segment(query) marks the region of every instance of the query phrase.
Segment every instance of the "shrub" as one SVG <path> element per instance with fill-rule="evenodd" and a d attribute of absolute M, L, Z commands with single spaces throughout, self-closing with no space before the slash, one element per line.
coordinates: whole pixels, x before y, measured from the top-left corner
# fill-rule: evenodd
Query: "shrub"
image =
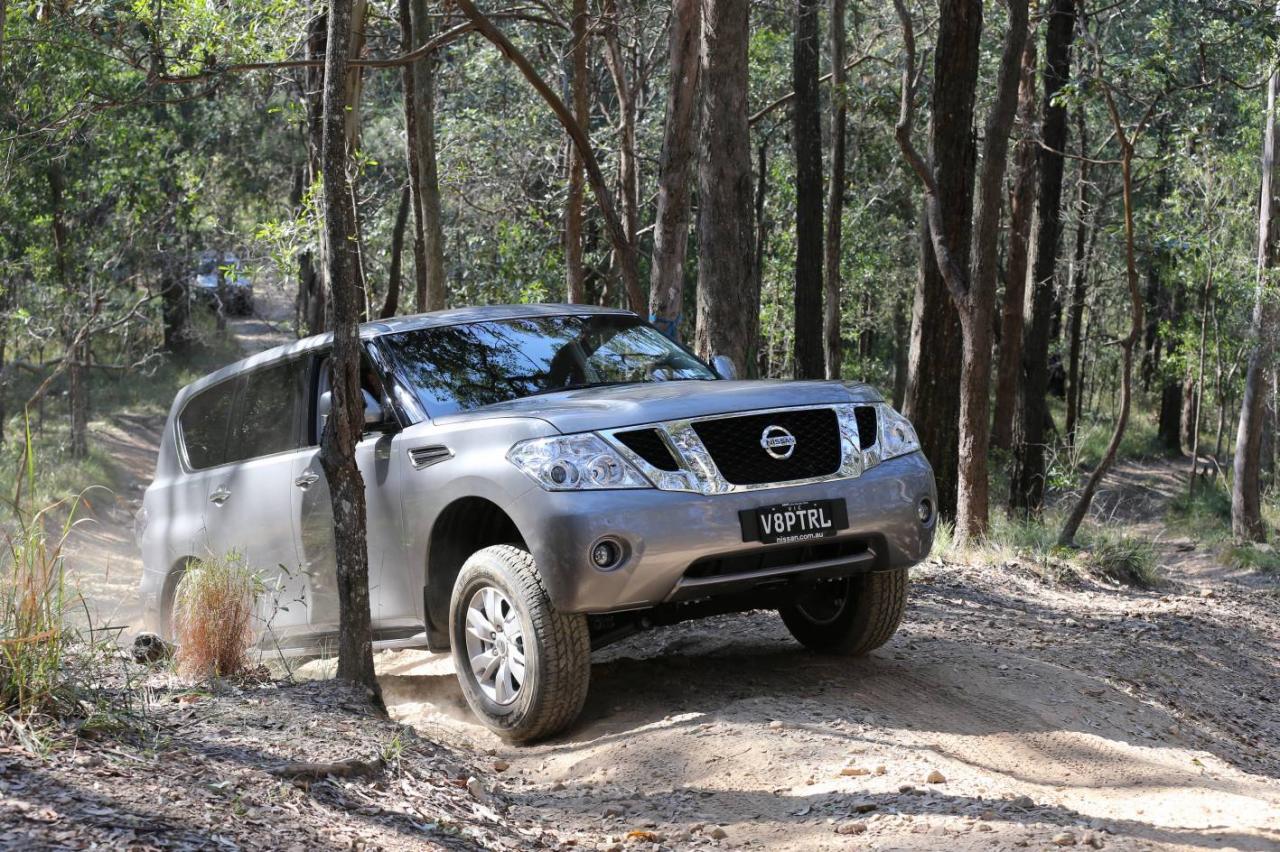
<path fill-rule="evenodd" d="M 1238 542 L 1228 547 L 1224 555 L 1225 560 L 1229 566 L 1238 570 L 1256 571 L 1271 574 L 1280 573 L 1280 554 L 1269 544 L 1256 544 L 1245 542 Z"/>
<path fill-rule="evenodd" d="M 249 570 L 240 555 L 232 553 L 225 558 L 194 561 L 189 565 L 177 588 L 174 611 L 174 624 L 177 647 L 175 658 L 179 672 L 184 675 L 197 678 L 233 676 L 244 671 L 248 663 L 248 652 L 253 640 L 252 620 L 256 602 L 261 590 L 259 579 Z"/>
<path fill-rule="evenodd" d="M 1156 554 L 1153 545 L 1145 539 L 1100 531 L 1094 533 L 1088 541 L 1085 562 L 1090 570 L 1114 582 L 1146 589 L 1153 588 L 1160 583 L 1160 575 L 1156 565 Z"/>

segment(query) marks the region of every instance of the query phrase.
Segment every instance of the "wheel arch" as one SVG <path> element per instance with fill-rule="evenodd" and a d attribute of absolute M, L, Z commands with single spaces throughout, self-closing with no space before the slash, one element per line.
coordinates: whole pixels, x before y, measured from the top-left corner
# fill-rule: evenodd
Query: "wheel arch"
<path fill-rule="evenodd" d="M 499 544 L 513 544 L 527 549 L 524 537 L 508 513 L 491 500 L 476 496 L 466 496 L 454 500 L 441 511 L 433 524 L 428 542 L 424 581 L 424 615 L 429 648 L 434 651 L 448 650 L 450 642 L 448 626 L 450 601 L 454 583 L 466 559 L 482 548 Z"/>

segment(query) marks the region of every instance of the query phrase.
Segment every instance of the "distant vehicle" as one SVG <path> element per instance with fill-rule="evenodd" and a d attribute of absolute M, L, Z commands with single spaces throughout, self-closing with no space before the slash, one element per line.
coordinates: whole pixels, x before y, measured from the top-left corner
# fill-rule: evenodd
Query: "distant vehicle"
<path fill-rule="evenodd" d="M 243 316 L 252 314 L 254 301 L 253 285 L 239 258 L 232 253 L 220 254 L 207 250 L 200 255 L 192 287 L 193 297 L 231 315 Z"/>
<path fill-rule="evenodd" d="M 364 434 L 355 451 L 366 488 L 370 602 L 376 647 L 419 645 L 452 653 L 463 693 L 479 719 L 509 741 L 527 741 L 551 735 L 573 723 L 586 699 L 591 650 L 651 627 L 730 612 L 772 608 L 799 642 L 819 652 L 864 655 L 891 639 L 905 608 L 909 567 L 928 555 L 937 525 L 935 482 L 911 424 L 866 384 L 836 381 L 737 381 L 727 358 L 705 363 L 630 312 L 573 305 L 523 305 L 461 309 L 363 324 Z M 174 589 L 190 560 L 236 552 L 262 574 L 267 589 L 259 614 L 271 624 L 264 647 L 320 648 L 336 635 L 339 614 L 331 498 L 318 453 L 330 403 L 330 335 L 303 339 L 232 364 L 179 391 L 164 430 L 155 477 L 137 519 L 145 571 L 140 590 L 149 628 L 170 635 Z"/>

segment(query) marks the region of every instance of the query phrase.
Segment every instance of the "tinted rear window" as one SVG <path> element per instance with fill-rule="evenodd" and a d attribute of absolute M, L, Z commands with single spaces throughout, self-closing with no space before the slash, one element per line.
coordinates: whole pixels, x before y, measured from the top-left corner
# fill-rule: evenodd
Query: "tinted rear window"
<path fill-rule="evenodd" d="M 303 358 L 253 371 L 242 379 L 243 387 L 231 430 L 227 453 L 227 462 L 241 461 L 296 449 L 300 446 L 300 404 L 304 396 L 308 362 Z"/>
<path fill-rule="evenodd" d="M 194 396 L 185 406 L 179 419 L 188 462 L 191 467 L 198 470 L 213 467 L 225 462 L 228 425 L 237 382 L 229 379 Z"/>

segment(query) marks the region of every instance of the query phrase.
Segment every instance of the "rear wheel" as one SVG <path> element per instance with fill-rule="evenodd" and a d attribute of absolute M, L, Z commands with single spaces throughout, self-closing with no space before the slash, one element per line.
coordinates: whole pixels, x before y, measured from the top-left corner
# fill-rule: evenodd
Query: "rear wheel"
<path fill-rule="evenodd" d="M 581 711 L 587 693 L 590 667 L 590 646 L 586 617 L 554 611 L 532 556 L 525 550 L 509 544 L 480 549 L 465 562 L 455 582 L 450 606 L 450 636 L 455 669 L 468 704 L 484 724 L 504 738 L 514 742 L 526 742 L 550 736 L 569 726 Z"/>
<path fill-rule="evenodd" d="M 818 583 L 814 589 L 778 611 L 794 638 L 814 651 L 854 656 L 868 653 L 886 643 L 896 631 L 905 609 L 908 586 L 908 569 L 868 573 L 836 581 Z"/>

